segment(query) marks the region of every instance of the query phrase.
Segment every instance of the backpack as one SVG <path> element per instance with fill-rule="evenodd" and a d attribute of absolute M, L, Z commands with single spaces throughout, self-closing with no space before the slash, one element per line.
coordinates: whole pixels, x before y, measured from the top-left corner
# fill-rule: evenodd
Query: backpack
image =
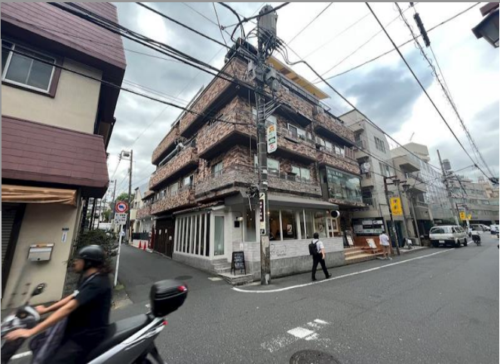
<path fill-rule="evenodd" d="M 314 239 L 309 245 L 309 251 L 310 255 L 314 256 L 319 254 L 319 252 L 317 246 L 317 242 L 314 242 Z"/>

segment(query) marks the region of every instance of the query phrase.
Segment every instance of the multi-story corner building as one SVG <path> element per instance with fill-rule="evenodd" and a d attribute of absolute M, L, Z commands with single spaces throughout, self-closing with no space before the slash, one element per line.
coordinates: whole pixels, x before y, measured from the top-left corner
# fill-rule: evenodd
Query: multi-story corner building
<path fill-rule="evenodd" d="M 101 86 L 101 82 L 87 78 L 72 71 L 121 85 L 126 66 L 122 42 L 120 37 L 45 3 L 3 3 L 1 16 L 2 38 L 2 301 L 2 307 L 15 306 L 23 302 L 25 293 L 37 283 L 46 282 L 47 287 L 43 294 L 34 298 L 33 303 L 60 300 L 63 290 L 68 260 L 80 226 L 84 201 L 90 198 L 100 198 L 105 194 L 108 184 L 106 150 L 115 121 L 114 116 L 119 90 Z M 108 3 L 87 3 L 80 5 L 113 21 L 117 21 L 116 7 Z"/>
<path fill-rule="evenodd" d="M 416 143 L 410 143 L 402 147 L 395 148 L 391 150 L 392 160 L 395 174 L 400 181 L 399 187 L 399 191 L 395 188 L 391 189 L 396 193 L 401 196 L 402 201 L 403 215 L 408 230 L 405 235 L 408 237 L 417 239 L 426 234 L 433 225 L 433 216 L 426 195 L 428 191 L 428 186 L 427 177 L 424 177 L 428 171 L 429 164 L 430 159 L 427 147 Z M 400 230 L 396 224 L 396 229 L 399 236 Z M 402 227 L 406 225 L 403 222 Z"/>
<path fill-rule="evenodd" d="M 234 251 L 244 251 L 247 269 L 255 277 L 260 276 L 260 225 L 257 199 L 249 195 L 250 187 L 257 185 L 256 129 L 253 83 L 247 74 L 248 60 L 235 51 L 228 53 L 223 71 L 243 81 L 238 85 L 216 77 L 191 103 L 189 108 L 202 115 L 187 113 L 180 115 L 152 155 L 152 162 L 158 167 L 151 178 L 149 187 L 154 193 L 150 212 L 155 218 L 154 247 L 172 258 L 207 270 L 224 270 Z M 359 168 L 351 148 L 355 145 L 354 133 L 322 106 L 320 100 L 326 97 L 324 93 L 275 59 L 270 59 L 280 77 L 282 86 L 277 95 L 280 105 L 269 118 L 278 123 L 278 149 L 268 157 L 271 255 L 272 276 L 310 270 L 310 259 L 307 247 L 314 232 L 318 232 L 326 245 L 328 265 L 343 264 L 343 240 L 339 236 L 341 223 L 348 226 L 349 210 L 353 207 L 362 205 Z M 338 221 L 329 217 L 329 211 L 339 208 L 345 220 Z M 255 51 L 249 44 L 243 44 L 250 52 Z"/>
<path fill-rule="evenodd" d="M 358 112 L 354 110 L 339 117 L 354 133 L 356 147 L 355 156 L 359 164 L 361 172 L 361 188 L 362 200 L 366 207 L 357 209 L 353 212 L 353 230 L 357 237 L 364 237 L 362 238 L 377 236 L 381 233 L 387 231 L 387 224 L 390 220 L 389 212 L 386 195 L 384 191 L 384 177 L 390 177 L 393 173 L 390 149 L 385 134 L 369 122 Z"/>
<path fill-rule="evenodd" d="M 457 175 L 449 171 L 450 175 L 449 179 L 449 183 L 453 198 L 454 208 L 458 210 L 463 209 L 468 214 L 472 215 L 469 222 L 473 224 L 483 224 L 487 225 L 499 223 L 499 202 L 498 197 L 494 197 L 495 193 L 495 188 L 482 178 L 475 182 L 469 178 L 461 175 Z"/>

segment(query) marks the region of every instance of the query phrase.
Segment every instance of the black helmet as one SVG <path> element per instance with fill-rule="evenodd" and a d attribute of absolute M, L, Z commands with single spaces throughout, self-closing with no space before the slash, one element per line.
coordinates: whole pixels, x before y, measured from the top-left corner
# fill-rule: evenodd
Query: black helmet
<path fill-rule="evenodd" d="M 105 255 L 104 251 L 101 246 L 95 245 L 90 245 L 84 247 L 80 249 L 76 257 L 85 261 L 85 269 L 89 268 L 93 266 L 100 266 L 104 264 L 105 260 Z"/>

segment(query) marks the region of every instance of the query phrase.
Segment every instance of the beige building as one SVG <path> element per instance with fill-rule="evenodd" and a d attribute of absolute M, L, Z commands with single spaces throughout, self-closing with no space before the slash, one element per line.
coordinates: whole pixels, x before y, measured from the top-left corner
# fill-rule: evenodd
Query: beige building
<path fill-rule="evenodd" d="M 22 303 L 26 293 L 39 283 L 47 283 L 47 289 L 32 303 L 54 301 L 61 298 L 69 259 L 84 216 L 89 198 L 101 198 L 107 189 L 108 181 L 106 148 L 115 122 L 114 115 L 119 90 L 102 86 L 99 79 L 121 85 L 126 65 L 122 43 L 120 37 L 44 3 L 4 3 L 2 7 L 2 203 L 2 308 L 13 307 Z M 113 21 L 117 21 L 116 7 L 108 3 L 88 4 L 82 6 Z"/>

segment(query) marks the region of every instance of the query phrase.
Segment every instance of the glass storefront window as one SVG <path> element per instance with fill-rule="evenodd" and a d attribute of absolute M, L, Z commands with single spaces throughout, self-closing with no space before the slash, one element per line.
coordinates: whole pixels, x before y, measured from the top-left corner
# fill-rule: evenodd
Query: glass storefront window
<path fill-rule="evenodd" d="M 270 228 L 269 235 L 270 240 L 281 240 L 281 232 L 280 223 L 279 210 L 271 210 L 269 216 L 269 224 Z"/>
<path fill-rule="evenodd" d="M 301 225 L 302 239 L 312 239 L 314 231 L 313 214 L 311 211 L 301 211 Z"/>
<path fill-rule="evenodd" d="M 255 242 L 256 240 L 256 232 L 255 228 L 256 224 L 255 217 L 255 211 L 251 211 L 247 207 L 245 219 L 246 225 L 246 232 L 245 241 L 248 242 Z"/>
<path fill-rule="evenodd" d="M 281 210 L 282 228 L 282 232 L 283 240 L 298 239 L 297 228 L 296 216 L 296 212 L 295 211 L 287 210 Z"/>
<path fill-rule="evenodd" d="M 314 212 L 314 232 L 318 233 L 320 238 L 327 238 L 327 234 L 326 215 L 324 211 L 318 211 Z"/>
<path fill-rule="evenodd" d="M 326 167 L 327 180 L 329 193 L 330 198 L 345 200 L 353 202 L 362 202 L 362 197 L 361 192 L 360 181 L 359 177 L 346 173 L 339 171 L 329 167 Z"/>

